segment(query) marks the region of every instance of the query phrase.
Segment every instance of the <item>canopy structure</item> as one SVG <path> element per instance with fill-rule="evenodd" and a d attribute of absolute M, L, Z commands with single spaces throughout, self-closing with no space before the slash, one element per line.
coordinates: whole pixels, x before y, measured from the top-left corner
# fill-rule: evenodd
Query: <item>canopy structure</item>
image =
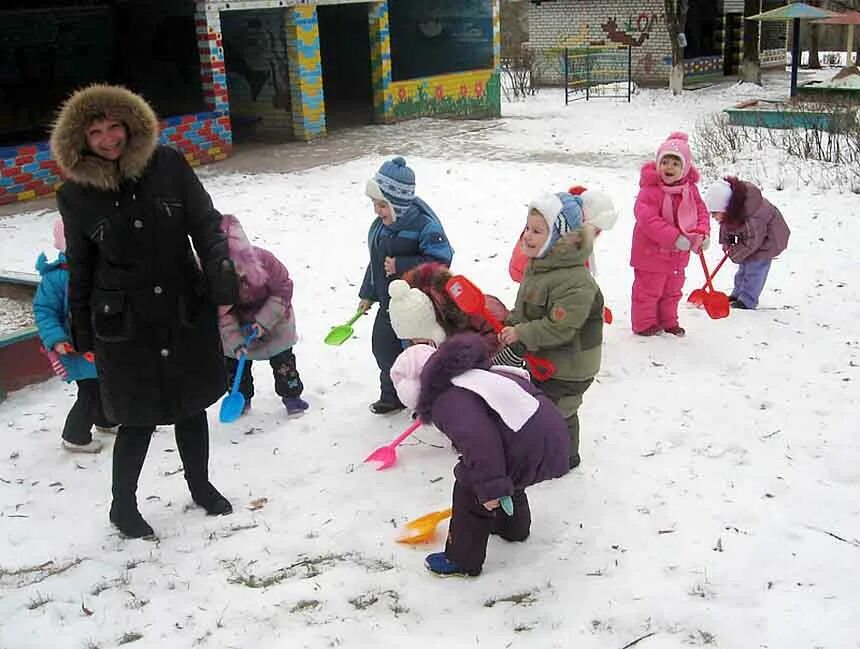
<path fill-rule="evenodd" d="M 860 25 L 860 11 L 850 11 L 836 14 L 826 18 L 814 21 L 817 24 L 844 25 L 848 26 L 848 31 L 846 51 L 847 55 L 846 66 L 851 66 L 851 58 L 854 48 L 854 33 L 855 25 Z M 860 60 L 855 63 L 860 67 Z"/>
<path fill-rule="evenodd" d="M 797 93 L 797 79 L 800 60 L 800 20 L 810 20 L 825 19 L 834 16 L 834 12 L 821 9 L 801 2 L 797 2 L 758 14 L 746 18 L 752 20 L 776 22 L 783 22 L 792 21 L 792 42 L 791 85 L 790 94 L 793 98 Z"/>

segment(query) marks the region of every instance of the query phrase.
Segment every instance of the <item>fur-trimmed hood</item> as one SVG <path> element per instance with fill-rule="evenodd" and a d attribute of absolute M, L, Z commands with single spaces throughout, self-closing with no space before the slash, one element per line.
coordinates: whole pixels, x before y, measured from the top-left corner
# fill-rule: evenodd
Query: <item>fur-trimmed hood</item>
<path fill-rule="evenodd" d="M 51 133 L 50 144 L 53 155 L 66 178 L 79 184 L 94 187 L 101 190 L 115 191 L 124 180 L 135 180 L 143 174 L 157 145 L 159 132 L 158 119 L 152 107 L 140 96 L 122 87 L 99 84 L 94 84 L 73 93 L 62 105 Z M 103 159 L 87 151 L 86 130 L 92 121 L 107 116 L 124 123 L 128 132 L 126 147 L 120 159 L 115 162 Z"/>
<path fill-rule="evenodd" d="M 735 177 L 727 176 L 724 180 L 730 185 L 732 193 L 726 211 L 726 222 L 728 226 L 733 227 L 739 226 L 745 223 L 750 215 L 754 214 L 762 205 L 763 197 L 759 188 L 752 184 L 741 180 Z"/>
<path fill-rule="evenodd" d="M 451 386 L 451 379 L 471 369 L 490 369 L 490 362 L 487 350 L 479 335 L 471 333 L 464 333 L 453 336 L 444 342 L 426 363 L 421 373 L 420 380 L 421 385 L 420 394 L 416 411 L 421 420 L 428 424 L 432 422 L 431 414 L 434 403 L 441 393 Z"/>

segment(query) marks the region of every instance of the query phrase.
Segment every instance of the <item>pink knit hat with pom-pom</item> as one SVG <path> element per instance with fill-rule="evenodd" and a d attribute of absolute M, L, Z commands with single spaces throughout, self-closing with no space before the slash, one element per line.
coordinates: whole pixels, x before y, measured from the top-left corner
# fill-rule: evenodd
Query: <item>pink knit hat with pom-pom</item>
<path fill-rule="evenodd" d="M 688 141 L 688 135 L 683 132 L 672 132 L 669 136 L 660 146 L 657 151 L 656 159 L 656 163 L 659 168 L 661 160 L 668 155 L 672 155 L 681 159 L 683 167 L 682 174 L 682 178 L 686 177 L 692 167 L 693 160 Z"/>

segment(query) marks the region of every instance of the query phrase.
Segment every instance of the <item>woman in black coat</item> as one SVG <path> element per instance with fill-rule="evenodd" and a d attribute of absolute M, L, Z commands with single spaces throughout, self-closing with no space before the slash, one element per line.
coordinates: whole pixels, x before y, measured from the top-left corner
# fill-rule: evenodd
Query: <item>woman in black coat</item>
<path fill-rule="evenodd" d="M 52 152 L 66 179 L 56 198 L 66 231 L 69 272 L 69 302 L 75 351 L 95 353 L 104 408 L 110 419 L 122 425 L 114 445 L 111 520 L 129 538 L 154 535 L 136 507 L 137 483 L 155 425 L 172 424 L 190 492 L 194 501 L 212 515 L 231 513 L 231 504 L 208 482 L 208 425 L 205 409 L 224 394 L 226 382 L 215 306 L 234 304 L 239 285 L 220 226 L 221 218 L 190 166 L 179 152 L 157 144 L 159 126 L 155 113 L 143 98 L 119 86 L 94 85 L 74 93 L 63 105 L 51 135 Z"/>

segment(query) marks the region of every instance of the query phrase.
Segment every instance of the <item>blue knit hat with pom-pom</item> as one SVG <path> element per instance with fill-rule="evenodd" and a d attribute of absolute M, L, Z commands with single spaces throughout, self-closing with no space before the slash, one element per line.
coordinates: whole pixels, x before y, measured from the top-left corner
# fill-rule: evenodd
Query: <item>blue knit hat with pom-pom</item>
<path fill-rule="evenodd" d="M 412 169 L 407 166 L 404 158 L 399 156 L 384 163 L 371 180 L 367 184 L 367 195 L 378 200 L 385 200 L 390 203 L 395 213 L 395 218 L 400 216 L 412 205 L 415 195 L 415 175 Z"/>

